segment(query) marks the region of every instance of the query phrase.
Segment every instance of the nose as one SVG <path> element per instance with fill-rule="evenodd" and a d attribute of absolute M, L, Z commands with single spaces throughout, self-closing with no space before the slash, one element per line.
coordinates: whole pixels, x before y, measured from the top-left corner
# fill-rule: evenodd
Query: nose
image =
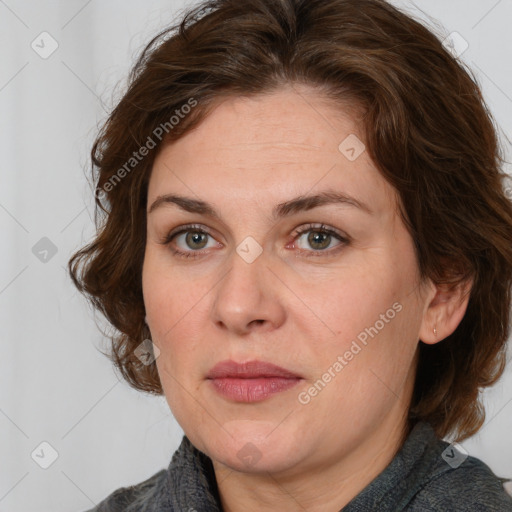
<path fill-rule="evenodd" d="M 262 332 L 274 330 L 284 323 L 286 315 L 283 299 L 284 287 L 280 280 L 275 277 L 277 273 L 263 251 L 255 260 L 249 263 L 234 250 L 229 261 L 229 269 L 214 290 L 214 300 L 212 310 L 213 321 L 217 327 L 239 335 L 246 335 L 254 331 Z"/>

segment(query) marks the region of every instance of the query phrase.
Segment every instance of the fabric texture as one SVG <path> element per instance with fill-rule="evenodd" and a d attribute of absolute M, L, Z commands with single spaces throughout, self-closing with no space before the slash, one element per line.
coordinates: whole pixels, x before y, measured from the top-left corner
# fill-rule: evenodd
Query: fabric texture
<path fill-rule="evenodd" d="M 474 457 L 465 458 L 446 442 L 438 439 L 429 423 L 421 422 L 414 426 L 402 447 L 386 468 L 340 511 L 347 512 L 405 512 L 512 512 L 512 498 L 505 491 L 502 482 L 485 463 Z M 209 457 L 195 448 L 185 435 L 180 445 L 174 454 L 167 470 L 161 470 L 148 479 L 134 486 L 118 489 L 89 512 L 221 512 L 222 510 L 212 463 Z"/>

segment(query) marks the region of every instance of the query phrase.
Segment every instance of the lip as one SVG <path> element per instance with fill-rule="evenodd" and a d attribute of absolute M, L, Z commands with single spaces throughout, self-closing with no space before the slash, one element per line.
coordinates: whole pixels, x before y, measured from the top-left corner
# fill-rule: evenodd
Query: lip
<path fill-rule="evenodd" d="M 216 364 L 208 373 L 207 378 L 215 390 L 224 397 L 237 402 L 249 403 L 262 401 L 277 393 L 282 392 L 298 384 L 302 377 L 274 364 L 256 360 L 240 363 L 229 360 Z"/>
<path fill-rule="evenodd" d="M 261 377 L 266 378 L 271 377 L 294 378 L 300 378 L 300 376 L 289 371 L 279 366 L 267 362 L 256 360 L 251 360 L 241 364 L 231 360 L 227 360 L 218 363 L 211 369 L 207 376 L 208 379 L 225 378 L 246 378 L 248 379 Z"/>

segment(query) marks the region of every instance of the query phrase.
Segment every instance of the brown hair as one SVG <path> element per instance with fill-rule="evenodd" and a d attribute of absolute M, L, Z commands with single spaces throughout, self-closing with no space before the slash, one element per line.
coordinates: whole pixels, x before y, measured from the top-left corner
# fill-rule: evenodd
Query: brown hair
<path fill-rule="evenodd" d="M 302 83 L 317 87 L 320 93 L 344 106 L 350 100 L 363 108 L 365 145 L 380 172 L 399 193 L 401 214 L 415 244 L 421 276 L 439 283 L 455 284 L 474 279 L 466 314 L 453 334 L 435 345 L 420 344 L 416 381 L 409 412 L 409 422 L 429 421 L 440 438 L 453 433 L 458 441 L 469 437 L 482 426 L 485 415 L 478 390 L 495 382 L 504 371 L 506 342 L 510 327 L 512 267 L 512 206 L 503 189 L 503 159 L 493 121 L 472 72 L 452 56 L 430 29 L 382 0 L 208 0 L 187 13 L 180 23 L 161 32 L 146 46 L 130 74 L 128 90 L 107 119 L 92 148 L 92 168 L 96 191 L 97 237 L 73 256 L 68 265 L 74 283 L 115 327 L 110 356 L 130 385 L 145 392 L 163 393 L 155 364 L 143 365 L 133 351 L 148 336 L 141 282 L 146 235 L 147 186 L 154 159 L 162 145 L 174 141 L 200 123 L 222 98 L 263 94 L 286 84 Z"/>

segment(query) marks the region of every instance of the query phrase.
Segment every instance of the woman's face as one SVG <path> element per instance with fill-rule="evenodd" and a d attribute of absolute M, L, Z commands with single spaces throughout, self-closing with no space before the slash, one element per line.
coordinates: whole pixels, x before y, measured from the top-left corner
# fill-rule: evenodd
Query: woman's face
<path fill-rule="evenodd" d="M 382 178 L 357 138 L 358 128 L 354 119 L 321 99 L 313 88 L 284 88 L 271 95 L 224 101 L 198 128 L 162 150 L 154 162 L 148 194 L 147 244 L 143 269 L 144 301 L 153 342 L 161 351 L 156 363 L 168 404 L 190 441 L 219 465 L 242 471 L 284 471 L 311 468 L 353 455 L 373 441 L 398 432 L 403 426 L 414 378 L 413 362 L 432 289 L 420 284 L 413 243 L 397 212 L 395 190 Z M 232 373 L 210 379 L 213 366 L 229 360 L 238 363 L 261 361 L 282 367 L 295 377 L 265 370 L 234 378 Z"/>

